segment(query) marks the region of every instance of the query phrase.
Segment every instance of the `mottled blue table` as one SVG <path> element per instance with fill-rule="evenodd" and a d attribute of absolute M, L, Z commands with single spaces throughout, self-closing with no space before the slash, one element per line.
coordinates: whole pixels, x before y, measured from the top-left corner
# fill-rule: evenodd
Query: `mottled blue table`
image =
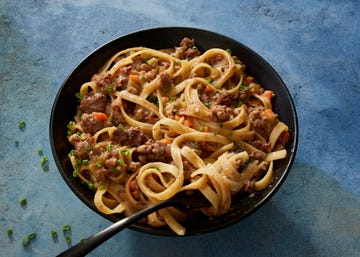
<path fill-rule="evenodd" d="M 54 256 L 69 247 L 60 228 L 71 223 L 72 244 L 108 225 L 108 221 L 88 209 L 66 186 L 56 168 L 50 149 L 48 132 L 50 112 L 54 98 L 63 81 L 75 65 L 97 47 L 119 36 L 141 29 L 163 26 L 187 26 L 201 28 L 221 33 L 245 44 L 263 56 L 278 71 L 290 90 L 298 112 L 300 133 L 298 151 L 294 165 L 287 179 L 276 195 L 262 208 L 246 219 L 232 226 L 214 233 L 199 236 L 172 238 L 148 235 L 127 229 L 94 251 L 90 256 L 360 256 L 360 166 L 359 135 L 360 117 L 359 113 L 360 75 L 360 1 L 336 0 L 312 1 L 308 0 L 288 1 L 204 1 L 108 1 L 20 1 L 0 0 L 0 212 L 0 256 Z M 22 244 L 22 236 L 35 231 L 38 235 L 26 248 Z M 48 158 L 49 171 L 43 171 L 44 156 Z M 50 230 L 56 230 L 59 235 L 57 240 L 52 239 Z M 27 126 L 21 130 L 18 126 L 23 119 Z M 24 196 L 28 203 L 22 206 L 19 202 Z M 13 232 L 9 237 L 7 227 L 12 227 Z"/>

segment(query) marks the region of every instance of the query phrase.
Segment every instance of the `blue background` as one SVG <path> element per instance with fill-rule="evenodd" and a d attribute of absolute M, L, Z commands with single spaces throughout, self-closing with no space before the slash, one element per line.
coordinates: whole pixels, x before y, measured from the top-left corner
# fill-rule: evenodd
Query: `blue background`
<path fill-rule="evenodd" d="M 289 88 L 298 112 L 300 134 L 298 151 L 294 165 L 287 179 L 276 195 L 259 210 L 245 220 L 220 231 L 199 236 L 172 238 L 148 235 L 127 229 L 111 239 L 88 256 L 332 256 L 360 256 L 360 135 L 359 95 L 360 69 L 360 1 L 312 1 L 308 0 L 286 1 L 266 0 L 220 1 L 203 0 L 191 1 L 90 1 L 12 1 L 0 0 L 0 247 L 2 256 L 54 256 L 69 247 L 60 228 L 68 223 L 72 225 L 71 235 L 73 244 L 107 226 L 111 223 L 89 210 L 67 187 L 57 170 L 50 150 L 48 127 L 53 100 L 64 79 L 79 62 L 97 47 L 119 36 L 142 29 L 163 26 L 187 26 L 205 29 L 223 34 L 243 43 L 264 57 L 278 72 Z M 22 236 L 35 231 L 38 236 L 25 249 L 21 242 Z M 44 172 L 40 166 L 39 148 L 49 160 L 49 172 Z M 54 241 L 49 232 L 54 229 L 58 231 L 60 237 Z M 26 128 L 22 131 L 17 128 L 20 120 L 26 120 Z M 28 204 L 22 207 L 18 200 L 27 196 Z M 11 237 L 6 234 L 9 225 L 14 229 Z"/>

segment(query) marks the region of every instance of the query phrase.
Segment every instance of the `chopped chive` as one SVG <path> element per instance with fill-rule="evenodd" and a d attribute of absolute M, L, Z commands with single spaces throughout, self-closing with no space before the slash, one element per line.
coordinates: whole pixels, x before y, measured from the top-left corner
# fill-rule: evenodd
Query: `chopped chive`
<path fill-rule="evenodd" d="M 117 160 L 117 165 L 119 166 L 123 166 L 124 163 L 123 160 Z"/>
<path fill-rule="evenodd" d="M 97 162 L 96 166 L 98 167 L 102 167 L 103 165 L 103 163 L 99 161 L 100 162 Z"/>
<path fill-rule="evenodd" d="M 77 171 L 75 169 L 72 174 L 73 177 L 77 177 Z"/>
<path fill-rule="evenodd" d="M 74 127 L 75 123 L 74 121 L 69 121 L 68 125 L 67 123 L 67 128 L 70 129 L 72 128 L 73 125 Z"/>
<path fill-rule="evenodd" d="M 62 228 L 62 231 L 65 232 L 69 231 L 70 229 L 71 231 L 71 225 L 70 224 L 66 224 L 68 225 L 64 225 Z"/>
<path fill-rule="evenodd" d="M 20 205 L 24 206 L 25 205 L 27 204 L 27 197 L 26 199 L 25 197 L 20 200 Z"/>
<path fill-rule="evenodd" d="M 243 103 L 242 101 L 239 101 L 237 105 L 237 107 L 239 107 L 244 104 Z"/>
<path fill-rule="evenodd" d="M 112 86 L 111 84 L 107 86 L 107 91 L 109 92 L 113 92 L 114 90 L 113 84 Z"/>
<path fill-rule="evenodd" d="M 57 238 L 58 236 L 58 234 L 55 230 L 51 230 L 52 239 L 53 238 Z"/>
<path fill-rule="evenodd" d="M 73 148 L 68 154 L 68 157 L 73 156 L 75 151 Z"/>
<path fill-rule="evenodd" d="M 208 108 L 210 108 L 210 102 L 205 102 L 204 105 Z"/>
<path fill-rule="evenodd" d="M 86 238 L 82 237 L 81 236 L 80 241 L 81 243 L 85 242 Z"/>
<path fill-rule="evenodd" d="M 111 144 L 107 146 L 106 149 L 109 153 L 110 152 L 113 150 L 113 145 Z"/>
<path fill-rule="evenodd" d="M 70 235 L 66 235 L 66 241 L 67 243 L 71 243 L 71 236 Z"/>
<path fill-rule="evenodd" d="M 13 233 L 13 228 L 12 227 L 8 227 L 7 230 L 7 234 L 10 235 Z"/>
<path fill-rule="evenodd" d="M 47 171 L 49 170 L 48 159 L 46 156 L 43 156 L 41 159 L 40 163 L 43 170 L 43 171 Z"/>
<path fill-rule="evenodd" d="M 75 93 L 75 97 L 79 99 L 81 99 L 81 97 L 80 92 L 76 92 L 78 93 Z"/>
<path fill-rule="evenodd" d="M 43 150 L 42 149 L 38 149 L 38 153 L 40 157 L 41 156 L 43 155 Z"/>
<path fill-rule="evenodd" d="M 43 157 L 42 157 L 40 162 L 42 166 L 43 165 L 48 161 L 48 158 L 45 156 Z"/>
<path fill-rule="evenodd" d="M 205 80 L 209 83 L 211 83 L 213 81 L 212 78 L 209 77 Z"/>
<path fill-rule="evenodd" d="M 92 190 L 94 189 L 94 183 L 91 181 L 89 181 L 88 184 L 88 188 Z"/>
<path fill-rule="evenodd" d="M 121 149 L 121 151 L 120 152 L 124 154 L 128 154 L 130 152 L 126 149 Z"/>
<path fill-rule="evenodd" d="M 226 51 L 227 52 L 231 55 L 232 55 L 232 50 L 229 48 L 227 48 Z"/>
<path fill-rule="evenodd" d="M 26 127 L 26 122 L 24 121 L 20 121 L 18 126 L 20 130 L 24 130 Z"/>
<path fill-rule="evenodd" d="M 221 129 L 223 126 L 223 124 L 224 123 L 220 122 L 218 124 Z"/>
<path fill-rule="evenodd" d="M 28 235 L 29 239 L 32 239 L 36 237 L 38 235 L 36 233 L 32 233 Z"/>
<path fill-rule="evenodd" d="M 14 142 L 16 147 L 20 146 L 19 145 L 19 141 L 18 140 L 14 140 L 16 141 Z"/>
<path fill-rule="evenodd" d="M 85 166 L 89 164 L 89 160 L 85 159 L 86 160 L 81 160 L 81 165 Z"/>
<path fill-rule="evenodd" d="M 104 190 L 106 188 L 105 184 L 100 184 L 98 188 L 100 190 Z"/>
<path fill-rule="evenodd" d="M 76 124 L 75 123 L 74 121 L 70 121 L 67 126 L 67 134 L 70 135 L 72 134 L 72 130 L 71 132 L 72 127 Z"/>
<path fill-rule="evenodd" d="M 36 237 L 37 236 L 36 233 L 30 233 L 30 234 L 23 236 L 22 241 L 23 246 L 25 246 L 29 245 L 30 241 Z"/>

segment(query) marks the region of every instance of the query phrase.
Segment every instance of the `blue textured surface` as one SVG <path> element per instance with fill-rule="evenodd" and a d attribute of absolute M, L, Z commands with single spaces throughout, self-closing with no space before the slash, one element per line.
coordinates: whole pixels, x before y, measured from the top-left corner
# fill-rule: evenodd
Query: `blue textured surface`
<path fill-rule="evenodd" d="M 109 221 L 88 210 L 66 186 L 58 172 L 50 151 L 48 129 L 51 106 L 60 85 L 72 68 L 94 49 L 110 40 L 133 31 L 157 26 L 191 26 L 218 32 L 238 40 L 262 55 L 280 74 L 292 94 L 298 112 L 300 133 L 297 158 L 288 178 L 275 196 L 252 216 L 237 224 L 217 232 L 199 236 L 176 238 L 153 236 L 129 230 L 124 230 L 88 256 L 335 256 L 360 256 L 360 138 L 359 134 L 360 118 L 358 107 L 360 88 L 360 1 L 312 1 L 308 0 L 288 1 L 212 1 L 208 0 L 186 1 L 118 1 L 31 1 L 0 1 L 0 211 L 0 247 L 2 256 L 54 256 L 68 247 L 61 229 L 64 224 L 72 224 L 71 236 L 74 243 L 108 225 Z M 50 170 L 43 173 L 38 152 L 40 148 L 49 159 Z M 37 238 L 25 249 L 21 242 L 22 235 L 37 232 Z M 59 232 L 59 240 L 53 240 L 50 233 L 53 228 Z M 21 132 L 17 126 L 20 120 L 26 120 L 26 128 Z M 22 207 L 18 200 L 27 196 L 28 204 Z M 14 227 L 12 236 L 7 235 L 8 226 Z"/>

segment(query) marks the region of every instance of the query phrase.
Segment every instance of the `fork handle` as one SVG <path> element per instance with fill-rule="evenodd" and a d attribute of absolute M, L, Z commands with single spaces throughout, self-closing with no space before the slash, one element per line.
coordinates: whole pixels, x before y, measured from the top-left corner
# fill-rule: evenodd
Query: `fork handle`
<path fill-rule="evenodd" d="M 83 256 L 87 254 L 103 243 L 122 230 L 140 219 L 145 217 L 150 214 L 161 209 L 175 205 L 172 201 L 163 201 L 153 205 L 152 205 L 128 217 L 122 219 L 114 223 L 108 227 L 71 247 L 58 255 L 56 257 L 78 257 Z"/>

